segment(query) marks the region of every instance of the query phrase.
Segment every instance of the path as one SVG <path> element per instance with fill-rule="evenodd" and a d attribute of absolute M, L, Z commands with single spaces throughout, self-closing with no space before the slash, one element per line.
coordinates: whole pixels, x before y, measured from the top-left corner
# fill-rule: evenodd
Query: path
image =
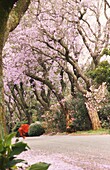
<path fill-rule="evenodd" d="M 48 136 L 47 136 L 43 135 L 45 136 L 35 137 L 29 137 L 24 140 L 25 143 L 26 141 L 31 148 L 31 150 L 27 152 L 25 152 L 20 156 L 22 157 L 30 163 L 33 163 L 41 161 L 49 163 L 51 163 L 49 170 L 110 170 L 110 135 L 101 135 L 81 136 L 62 135 Z"/>

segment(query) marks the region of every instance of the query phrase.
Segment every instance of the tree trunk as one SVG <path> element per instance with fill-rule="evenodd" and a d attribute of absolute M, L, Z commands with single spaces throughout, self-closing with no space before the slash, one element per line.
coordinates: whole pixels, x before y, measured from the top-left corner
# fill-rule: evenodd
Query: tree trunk
<path fill-rule="evenodd" d="M 86 103 L 86 107 L 88 111 L 89 116 L 91 121 L 93 130 L 97 130 L 101 128 L 101 124 L 99 118 L 97 110 L 93 103 L 94 102 L 88 101 Z"/>
<path fill-rule="evenodd" d="M 7 17 L 8 19 L 7 15 L 5 16 L 4 14 L 4 19 L 2 18 L 3 16 L 1 15 L 0 14 L 0 19 L 1 23 L 0 28 L 0 127 L 1 125 L 0 130 L 0 137 L 2 133 L 2 129 L 5 133 L 6 131 L 5 119 L 4 108 L 4 93 L 3 78 L 3 64 L 2 57 L 2 53 L 4 42 L 5 28 L 6 30 Z M 2 12 L 1 10 L 0 12 Z"/>
<path fill-rule="evenodd" d="M 87 92 L 86 97 L 86 102 L 85 102 L 88 112 L 88 113 L 90 117 L 93 129 L 94 130 L 100 129 L 101 127 L 101 123 L 99 119 L 98 110 L 99 109 L 101 109 L 104 105 L 107 92 L 107 87 L 105 83 L 101 83 L 103 84 L 99 86 L 98 89 L 95 89 L 94 85 L 93 87 L 92 85 L 90 89 L 91 91 L 92 92 Z"/>
<path fill-rule="evenodd" d="M 1 135 L 4 133 L 6 133 L 6 127 L 5 118 L 4 103 L 4 92 L 3 77 L 3 67 L 2 52 L 5 42 L 5 35 L 7 26 L 7 22 L 9 15 L 10 12 L 13 6 L 13 4 L 18 0 L 14 0 L 10 2 L 9 1 L 7 2 L 3 0 L 1 0 L 0 3 L 0 137 L 1 139 Z"/>
<path fill-rule="evenodd" d="M 1 62 L 2 64 L 2 61 L 1 54 L 2 56 L 1 51 L 0 49 L 0 137 L 2 133 L 3 128 L 6 133 L 5 117 L 4 112 L 4 97 L 3 92 L 4 94 L 3 83 L 3 77 L 2 66 Z"/>

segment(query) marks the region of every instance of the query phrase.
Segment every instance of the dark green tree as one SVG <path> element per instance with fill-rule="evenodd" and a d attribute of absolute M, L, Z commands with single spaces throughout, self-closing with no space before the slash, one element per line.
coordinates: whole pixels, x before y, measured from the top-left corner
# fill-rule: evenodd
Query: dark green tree
<path fill-rule="evenodd" d="M 104 82 L 106 82 L 108 90 L 109 92 L 110 90 L 110 65 L 108 61 L 102 61 L 95 69 L 89 72 L 91 78 L 99 85 L 100 85 Z"/>

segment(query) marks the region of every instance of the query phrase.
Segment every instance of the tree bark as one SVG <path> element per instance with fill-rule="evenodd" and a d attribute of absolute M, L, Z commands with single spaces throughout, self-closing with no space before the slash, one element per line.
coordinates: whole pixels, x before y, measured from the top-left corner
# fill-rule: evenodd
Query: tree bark
<path fill-rule="evenodd" d="M 4 110 L 4 94 L 3 96 L 4 92 L 4 90 L 3 86 L 4 88 L 3 83 L 3 74 L 2 63 L 2 59 L 1 55 L 2 57 L 1 48 L 0 51 L 0 136 L 2 132 L 1 129 L 2 131 L 2 127 L 6 133 L 5 117 Z"/>
<path fill-rule="evenodd" d="M 91 101 L 87 101 L 86 103 L 86 107 L 88 111 L 89 116 L 91 121 L 93 130 L 97 130 L 101 128 L 101 124 L 99 118 L 97 110 L 93 103 Z"/>
<path fill-rule="evenodd" d="M 3 68 L 2 53 L 4 43 L 4 39 L 6 28 L 7 21 L 8 17 L 8 13 L 3 10 L 5 9 L 1 9 L 0 14 L 0 20 L 1 24 L 0 29 L 0 127 L 1 125 L 0 130 L 0 136 L 2 135 L 2 129 L 4 129 L 3 131 L 6 132 L 5 118 L 4 109 L 4 92 L 3 77 Z"/>
<path fill-rule="evenodd" d="M 16 4 L 16 6 L 14 6 L 9 15 L 8 21 L 7 22 L 7 26 L 5 34 L 5 41 L 6 41 L 10 32 L 11 32 L 19 25 L 20 21 L 24 14 L 27 10 L 31 0 L 18 0 Z"/>
<path fill-rule="evenodd" d="M 96 88 L 93 86 L 91 86 L 91 92 L 87 92 L 86 97 L 86 102 L 85 102 L 88 112 L 89 115 L 91 120 L 93 129 L 96 130 L 101 128 L 101 124 L 98 114 L 98 110 L 104 106 L 105 101 L 106 97 L 107 87 L 105 83 L 102 83 L 102 85 L 100 85 L 98 89 L 94 89 Z"/>

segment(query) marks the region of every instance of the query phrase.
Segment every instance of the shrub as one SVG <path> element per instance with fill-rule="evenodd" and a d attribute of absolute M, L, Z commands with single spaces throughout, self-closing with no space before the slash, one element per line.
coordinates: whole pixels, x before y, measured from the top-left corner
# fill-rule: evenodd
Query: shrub
<path fill-rule="evenodd" d="M 85 103 L 84 98 L 81 93 L 77 93 L 75 98 L 73 98 L 72 102 L 70 104 L 71 111 L 74 113 L 70 115 L 74 118 L 74 120 L 71 124 L 70 126 L 72 131 L 74 132 L 75 131 L 89 130 L 92 129 L 91 121 L 90 120 L 87 109 L 86 110 L 86 106 Z"/>
<path fill-rule="evenodd" d="M 60 107 L 60 109 L 58 108 L 53 108 L 53 109 L 46 112 L 45 113 L 43 116 L 43 119 L 46 121 L 42 122 L 42 126 L 43 126 L 46 132 L 46 133 L 59 132 L 65 132 L 66 128 L 66 117 L 64 113 Z"/>
<path fill-rule="evenodd" d="M 106 104 L 102 109 L 100 109 L 99 113 L 99 117 L 101 121 L 102 127 L 102 128 L 106 128 L 109 129 L 110 127 L 110 104 Z"/>
<path fill-rule="evenodd" d="M 34 123 L 30 125 L 28 133 L 29 136 L 39 136 L 43 134 L 44 132 L 45 134 L 45 131 L 41 124 L 35 123 Z"/>

